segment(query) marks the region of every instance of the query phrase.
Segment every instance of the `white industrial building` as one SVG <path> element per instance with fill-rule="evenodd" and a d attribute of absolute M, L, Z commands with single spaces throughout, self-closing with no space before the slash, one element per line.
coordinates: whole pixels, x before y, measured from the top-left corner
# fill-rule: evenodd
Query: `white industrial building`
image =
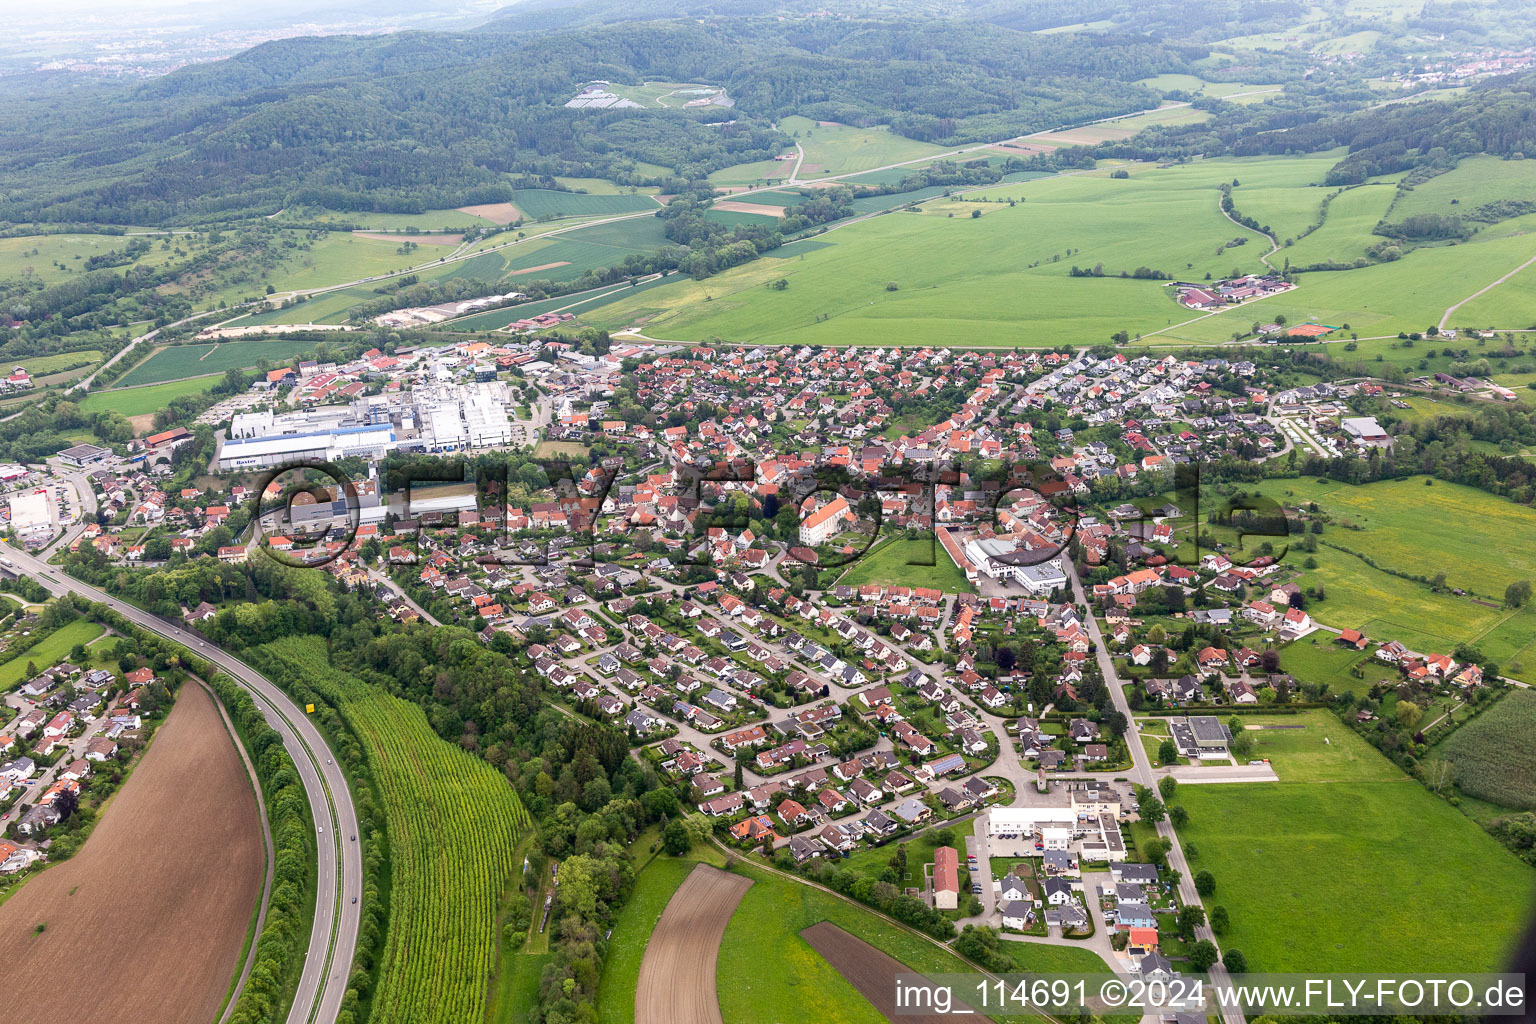
<path fill-rule="evenodd" d="M 333 462 L 346 457 L 357 455 L 375 461 L 397 447 L 394 431 L 388 427 L 358 426 L 313 433 L 287 434 L 226 441 L 219 452 L 219 467 L 221 471 L 263 469 L 309 461 Z"/>
<path fill-rule="evenodd" d="M 11 529 L 18 538 L 24 539 L 50 533 L 52 528 L 52 512 L 48 492 L 44 489 L 40 488 L 29 492 L 13 494 L 9 499 Z"/>
<path fill-rule="evenodd" d="M 509 397 L 505 383 L 491 381 L 461 384 L 435 384 L 419 387 L 408 393 L 366 396 L 344 406 L 326 406 L 279 414 L 264 410 L 235 415 L 219 459 L 220 470 L 260 469 L 306 460 L 333 461 L 352 454 L 375 460 L 394 450 L 442 452 L 489 447 L 512 443 L 513 428 L 509 413 Z"/>

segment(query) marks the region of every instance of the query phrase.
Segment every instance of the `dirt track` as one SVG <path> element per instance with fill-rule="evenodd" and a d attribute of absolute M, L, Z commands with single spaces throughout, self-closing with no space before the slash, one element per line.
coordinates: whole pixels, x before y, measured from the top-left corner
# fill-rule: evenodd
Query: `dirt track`
<path fill-rule="evenodd" d="M 255 801 L 241 761 L 209 696 L 197 685 L 188 683 L 131 778 L 111 801 L 88 842 L 76 856 L 28 880 L 0 910 L 0 961 L 14 986 L 4 1017 L 19 1024 L 117 1024 L 124 1021 L 202 1024 L 214 1020 L 238 965 L 242 944 L 262 884 L 264 852 Z"/>
<path fill-rule="evenodd" d="M 637 982 L 635 1024 L 723 1024 L 717 996 L 716 971 L 719 946 L 730 918 L 752 881 L 700 863 L 671 897 L 647 945 Z"/>
<path fill-rule="evenodd" d="M 801 931 L 802 937 L 886 1018 L 904 1024 L 951 1024 L 956 1019 L 954 1015 L 930 1014 L 896 1016 L 895 979 L 898 974 L 913 974 L 917 973 L 886 954 L 829 922 L 822 922 Z M 966 1021 L 984 1022 L 991 1019 L 974 1013 L 965 1014 Z M 954 1007 L 958 1010 L 963 1004 L 957 1002 Z"/>

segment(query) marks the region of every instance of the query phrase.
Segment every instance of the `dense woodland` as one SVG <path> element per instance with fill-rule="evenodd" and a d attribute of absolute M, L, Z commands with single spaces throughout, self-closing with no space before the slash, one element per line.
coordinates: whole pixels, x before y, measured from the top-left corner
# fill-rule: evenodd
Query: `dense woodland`
<path fill-rule="evenodd" d="M 208 222 L 303 204 L 346 210 L 414 211 L 509 199 L 513 186 L 541 183 L 550 175 L 603 176 L 630 183 L 662 183 L 668 176 L 637 168 L 636 161 L 673 168 L 686 180 L 732 164 L 770 158 L 789 143 L 770 123 L 789 113 L 859 124 L 884 123 L 913 138 L 950 143 L 981 141 L 1156 106 L 1158 94 L 1132 82 L 1161 72 L 1186 70 L 1205 51 L 1133 38 L 1034 35 L 949 21 L 839 23 L 717 20 L 704 23 L 656 22 L 534 36 L 498 32 L 292 39 L 269 43 L 227 61 L 193 66 L 145 84 L 96 89 L 88 101 L 68 92 L 12 105 L 0 119 L 0 132 L 16 143 L 0 155 L 0 215 L 2 219 L 143 224 Z M 737 107 L 691 112 L 649 110 L 571 111 L 562 104 L 593 78 L 632 84 L 648 79 L 713 82 L 726 86 Z"/>

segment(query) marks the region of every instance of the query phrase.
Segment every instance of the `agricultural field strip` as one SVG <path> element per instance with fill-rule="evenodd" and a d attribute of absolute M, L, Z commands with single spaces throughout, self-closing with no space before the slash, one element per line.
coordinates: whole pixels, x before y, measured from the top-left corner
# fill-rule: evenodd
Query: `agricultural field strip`
<path fill-rule="evenodd" d="M 330 973 L 330 964 L 337 954 L 350 966 L 356 945 L 361 912 L 343 901 L 344 881 L 350 877 L 355 885 L 361 880 L 361 854 L 356 844 L 341 845 L 341 831 L 357 832 L 357 815 L 347 783 L 322 735 L 283 691 L 242 661 L 216 647 L 200 649 L 200 653 L 250 692 L 270 724 L 282 735 L 304 785 L 312 819 L 332 824 L 332 842 L 318 847 L 331 850 L 332 858 L 321 857 L 317 876 L 320 895 L 329 883 L 334 891 L 329 909 L 318 897 L 309 950 L 287 1024 L 335 1024 L 351 971 Z M 20 568 L 56 595 L 73 592 L 109 607 L 137 625 L 185 646 L 193 639 L 180 628 L 79 581 L 58 582 L 43 563 L 13 547 L 10 554 Z M 318 813 L 323 802 L 326 814 Z M 327 755 L 322 765 L 320 751 Z"/>
<path fill-rule="evenodd" d="M 726 927 L 752 880 L 701 864 L 696 866 L 672 896 L 646 945 L 635 993 L 635 1019 L 637 1024 L 723 1024 L 716 987 L 716 968 L 720 945 Z"/>

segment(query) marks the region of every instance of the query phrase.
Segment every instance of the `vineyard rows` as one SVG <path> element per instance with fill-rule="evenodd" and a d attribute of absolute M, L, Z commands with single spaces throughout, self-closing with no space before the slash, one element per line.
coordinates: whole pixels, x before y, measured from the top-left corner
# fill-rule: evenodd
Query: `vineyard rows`
<path fill-rule="evenodd" d="M 420 708 L 333 668 L 315 637 L 277 640 L 266 648 L 302 671 L 305 682 L 335 704 L 361 742 L 368 765 L 383 800 L 390 853 L 389 917 L 370 1021 L 374 1024 L 460 1024 L 484 1020 L 489 979 L 494 968 L 499 904 L 518 863 L 515 856 L 516 838 L 530 827 L 529 815 L 507 780 L 491 765 L 437 736 Z"/>

